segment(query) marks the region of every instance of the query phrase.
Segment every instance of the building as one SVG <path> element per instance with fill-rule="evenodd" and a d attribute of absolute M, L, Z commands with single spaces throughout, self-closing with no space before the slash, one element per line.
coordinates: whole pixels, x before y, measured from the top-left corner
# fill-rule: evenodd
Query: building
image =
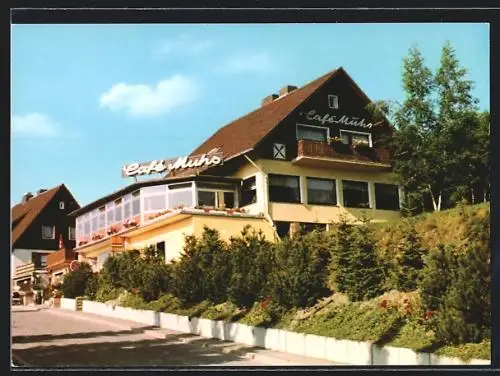
<path fill-rule="evenodd" d="M 23 196 L 21 202 L 11 209 L 12 225 L 11 250 L 11 277 L 15 285 L 22 290 L 30 290 L 36 277 L 47 277 L 46 267 L 49 255 L 59 250 L 62 246 L 72 250 L 76 243 L 74 218 L 67 215 L 80 207 L 71 193 L 64 184 L 50 189 L 39 189 L 35 195 L 28 193 Z"/>
<path fill-rule="evenodd" d="M 77 230 L 77 250 L 83 258 L 88 257 L 99 266 L 112 250 L 123 250 L 153 245 L 165 251 L 167 259 L 177 258 L 182 249 L 183 234 L 200 234 L 204 224 L 219 229 L 224 238 L 237 234 L 247 222 L 259 228 L 271 239 L 282 237 L 297 229 L 325 228 L 344 217 L 357 222 L 363 217 L 375 222 L 400 218 L 400 188 L 396 185 L 390 164 L 390 152 L 384 145 L 393 133 L 386 119 L 375 119 L 367 108 L 371 102 L 343 68 L 338 68 L 300 88 L 289 85 L 265 98 L 259 108 L 221 128 L 199 146 L 188 156 L 172 160 L 160 160 L 126 165 L 122 169 L 122 176 L 135 178 L 137 182 L 75 211 Z M 137 177 L 154 174 L 165 175 L 157 179 L 138 181 Z M 235 208 L 244 212 L 236 214 Z"/>

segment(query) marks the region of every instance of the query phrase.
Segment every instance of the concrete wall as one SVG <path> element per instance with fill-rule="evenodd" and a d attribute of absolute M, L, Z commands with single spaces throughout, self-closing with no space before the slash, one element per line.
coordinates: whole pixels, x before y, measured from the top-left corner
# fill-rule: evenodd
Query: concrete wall
<path fill-rule="evenodd" d="M 61 298 L 61 301 L 60 308 L 69 310 L 76 311 L 76 300 L 74 299 L 65 298 Z"/>
<path fill-rule="evenodd" d="M 420 353 L 404 348 L 388 347 L 381 347 L 368 342 L 361 342 L 293 332 L 279 329 L 254 327 L 243 324 L 212 320 L 200 318 L 190 318 L 186 316 L 113 306 L 95 302 L 84 301 L 82 311 L 105 316 L 125 319 L 176 331 L 198 335 L 208 338 L 216 338 L 277 351 L 333 361 L 338 363 L 356 365 L 463 365 L 467 364 L 488 365 L 492 363 L 488 360 L 474 359 L 467 363 L 455 358 L 440 356 L 434 354 Z M 63 299 L 61 301 L 61 308 L 72 306 L 74 311 L 74 299 Z"/>

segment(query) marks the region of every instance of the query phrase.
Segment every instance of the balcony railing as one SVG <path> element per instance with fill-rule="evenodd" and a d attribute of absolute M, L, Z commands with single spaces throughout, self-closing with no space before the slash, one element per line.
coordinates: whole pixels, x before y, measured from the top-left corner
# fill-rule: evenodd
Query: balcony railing
<path fill-rule="evenodd" d="M 298 157 L 325 158 L 371 164 L 383 164 L 389 166 L 390 162 L 390 158 L 389 149 L 373 148 L 365 146 L 356 148 L 351 145 L 340 143 L 334 143 L 330 144 L 326 142 L 306 140 L 298 140 Z"/>
<path fill-rule="evenodd" d="M 56 252 L 52 253 L 47 256 L 47 266 L 49 269 L 53 266 L 65 263 L 68 263 L 74 260 L 75 260 L 75 252 L 71 249 L 63 249 Z"/>

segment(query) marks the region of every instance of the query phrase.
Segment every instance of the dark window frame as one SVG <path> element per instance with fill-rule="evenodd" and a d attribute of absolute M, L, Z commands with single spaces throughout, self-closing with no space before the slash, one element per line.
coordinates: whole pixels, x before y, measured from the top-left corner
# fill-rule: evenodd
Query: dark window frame
<path fill-rule="evenodd" d="M 239 206 L 242 207 L 249 205 L 251 205 L 257 203 L 257 182 L 256 175 L 252 176 L 242 180 L 241 184 L 240 193 L 240 201 Z M 252 186 L 252 185 L 256 187 L 253 189 L 245 189 L 245 186 Z M 250 200 L 246 199 L 250 196 Z M 248 194 L 248 197 L 245 196 Z M 253 185 L 252 183 L 253 180 Z"/>
<path fill-rule="evenodd" d="M 343 201 L 344 207 L 348 208 L 369 209 L 371 208 L 370 204 L 370 199 L 369 184 L 370 183 L 362 181 L 346 180 L 342 180 Z M 366 200 L 367 206 L 359 205 L 346 205 L 346 184 L 344 183 L 350 183 L 361 184 L 366 185 Z"/>
<path fill-rule="evenodd" d="M 338 204 L 337 189 L 337 184 L 336 179 L 319 178 L 315 177 L 306 177 L 307 200 L 307 204 L 311 205 L 332 206 L 337 206 Z M 325 203 L 313 201 L 311 201 L 310 197 L 309 186 L 309 182 L 310 180 L 314 180 L 323 181 L 333 182 L 334 203 Z"/>
<path fill-rule="evenodd" d="M 300 204 L 302 201 L 300 185 L 300 176 L 293 175 L 277 174 L 268 174 L 268 194 L 269 202 L 280 203 L 291 203 Z M 271 197 L 277 192 L 273 192 L 272 189 L 276 189 L 277 187 L 282 188 L 288 188 L 292 189 L 297 190 L 298 194 L 298 198 L 290 199 L 290 200 L 282 198 L 282 195 L 277 195 L 279 196 L 276 200 Z M 297 187 L 292 187 L 294 188 L 289 187 L 276 185 L 274 187 L 271 183 L 272 177 L 281 177 L 292 178 L 296 179 L 297 183 Z"/>
<path fill-rule="evenodd" d="M 398 211 L 401 209 L 400 204 L 400 200 L 399 189 L 398 185 L 394 184 L 382 183 L 374 183 L 375 197 L 375 203 L 376 209 L 383 210 Z M 385 200 L 380 200 L 379 197 L 382 192 L 378 190 L 384 188 L 389 188 L 387 187 L 395 188 L 396 196 L 396 201 L 393 206 L 391 205 L 383 205 L 387 202 L 384 202 L 382 205 L 385 207 L 380 207 L 380 202 L 387 201 L 387 197 Z"/>

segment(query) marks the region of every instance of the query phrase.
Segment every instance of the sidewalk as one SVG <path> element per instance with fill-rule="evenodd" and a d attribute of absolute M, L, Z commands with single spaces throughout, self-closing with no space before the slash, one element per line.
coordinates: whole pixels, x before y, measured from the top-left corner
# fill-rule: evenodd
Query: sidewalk
<path fill-rule="evenodd" d="M 316 359 L 298 355 L 283 353 L 266 349 L 253 347 L 242 344 L 194 335 L 156 327 L 147 326 L 143 324 L 131 321 L 119 319 L 83 312 L 78 312 L 55 308 L 50 308 L 45 311 L 55 315 L 62 315 L 102 324 L 106 324 L 124 330 L 136 331 L 141 330 L 145 336 L 158 339 L 166 339 L 174 335 L 185 335 L 178 341 L 189 346 L 192 342 L 204 347 L 220 351 L 221 353 L 228 354 L 233 352 L 244 353 L 246 358 L 271 366 L 303 366 L 310 365 L 321 366 L 319 365 L 329 366 L 344 365 L 320 359 Z"/>

